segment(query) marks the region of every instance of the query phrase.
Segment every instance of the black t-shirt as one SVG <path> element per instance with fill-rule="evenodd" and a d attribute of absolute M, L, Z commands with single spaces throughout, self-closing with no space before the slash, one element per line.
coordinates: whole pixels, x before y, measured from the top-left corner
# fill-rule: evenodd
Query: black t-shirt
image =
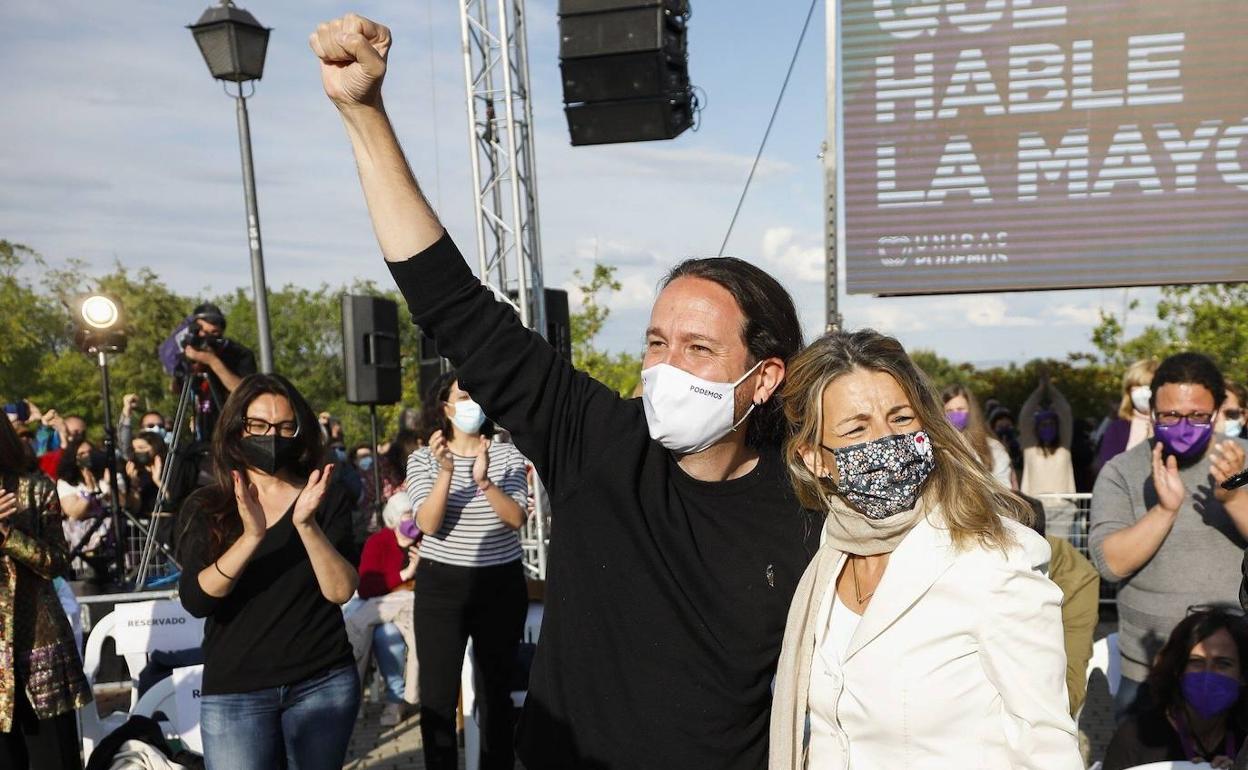
<path fill-rule="evenodd" d="M 1193 759 L 1186 756 L 1178 733 L 1162 711 L 1152 708 L 1129 717 L 1119 725 L 1107 749 L 1103 764 L 1103 770 L 1123 770 L 1156 762 L 1173 761 L 1187 761 Z M 1234 745 L 1237 749 L 1243 745 L 1244 731 L 1232 720 L 1232 732 L 1235 737 Z M 1210 748 L 1211 754 L 1206 761 L 1225 754 L 1225 743 Z"/>
<path fill-rule="evenodd" d="M 184 528 L 178 541 L 178 556 L 183 569 L 178 588 L 183 605 L 193 616 L 205 618 L 203 693 L 210 694 L 249 692 L 282 685 L 289 685 L 336 666 L 352 663 L 353 657 L 339 606 L 326 599 L 322 594 L 307 553 L 291 519 L 292 507 L 268 531 L 251 561 L 237 578 L 233 590 L 222 599 L 207 595 L 200 586 L 197 575 L 210 564 L 207 519 L 203 509 L 209 489 L 204 488 L 189 496 L 178 517 Z M 342 554 L 349 553 L 352 545 L 351 522 L 352 503 L 340 483 L 331 481 L 315 517 L 328 540 Z"/>
<path fill-rule="evenodd" d="M 822 518 L 799 507 L 776 449 L 762 450 L 757 466 L 742 478 L 714 483 L 696 481 L 681 470 L 670 452 L 649 438 L 641 400 L 627 400 L 573 368 L 541 338 L 528 330 L 474 278 L 448 236 L 424 252 L 390 268 L 418 323 L 455 367 L 461 384 L 531 460 L 549 490 L 554 518 L 542 630 L 518 737 L 518 754 L 527 768 L 690 768 L 758 770 L 766 766 L 772 682 L 792 594 L 816 547 Z"/>

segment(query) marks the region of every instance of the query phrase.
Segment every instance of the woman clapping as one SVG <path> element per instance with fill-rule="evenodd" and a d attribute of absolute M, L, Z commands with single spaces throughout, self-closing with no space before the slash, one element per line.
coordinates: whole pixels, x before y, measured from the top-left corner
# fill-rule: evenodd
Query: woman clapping
<path fill-rule="evenodd" d="M 294 387 L 282 376 L 259 374 L 245 378 L 226 401 L 212 444 L 216 483 L 191 495 L 180 514 L 181 601 L 192 615 L 206 617 L 201 727 L 208 770 L 267 770 L 274 767 L 341 768 L 360 699 L 359 682 L 339 605 L 350 598 L 357 585 L 357 572 L 342 554 L 352 548 L 351 513 L 354 501 L 331 477 L 332 466 L 322 466 L 324 448 L 313 411 Z"/>

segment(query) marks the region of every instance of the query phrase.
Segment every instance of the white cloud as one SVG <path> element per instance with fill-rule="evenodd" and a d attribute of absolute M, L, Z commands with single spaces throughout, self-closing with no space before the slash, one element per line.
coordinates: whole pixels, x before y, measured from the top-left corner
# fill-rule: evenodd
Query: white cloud
<path fill-rule="evenodd" d="M 655 279 L 648 272 L 632 270 L 622 272 L 617 270 L 615 278 L 620 284 L 620 290 L 604 292 L 597 298 L 600 305 L 607 307 L 610 311 L 649 310 L 655 298 Z M 568 292 L 570 305 L 574 311 L 581 308 L 584 298 L 575 280 L 569 280 L 562 283 L 562 288 Z"/>
<path fill-rule="evenodd" d="M 1100 323 L 1103 308 L 1098 304 L 1072 304 L 1056 305 L 1045 312 L 1046 318 L 1052 323 L 1063 325 L 1094 326 Z"/>
<path fill-rule="evenodd" d="M 975 295 L 977 296 L 959 297 L 951 301 L 945 300 L 939 302 L 949 304 L 958 311 L 970 326 L 979 327 L 1032 327 L 1042 325 L 1040 318 L 1011 314 L 1006 302 L 1001 296 L 993 295 Z"/>
<path fill-rule="evenodd" d="M 773 269 L 781 280 L 823 284 L 825 280 L 826 257 L 821 238 L 816 241 L 808 236 L 799 235 L 793 228 L 782 226 L 767 228 L 762 236 L 761 253 L 763 258 Z"/>

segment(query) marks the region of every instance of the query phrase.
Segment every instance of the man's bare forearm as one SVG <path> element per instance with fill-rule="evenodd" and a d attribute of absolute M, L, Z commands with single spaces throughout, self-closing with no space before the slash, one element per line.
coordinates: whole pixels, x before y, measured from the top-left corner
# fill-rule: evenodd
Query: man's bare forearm
<path fill-rule="evenodd" d="M 402 261 L 426 249 L 442 236 L 443 227 L 420 190 L 382 105 L 359 105 L 340 111 L 353 149 L 361 182 L 375 233 L 386 261 Z"/>

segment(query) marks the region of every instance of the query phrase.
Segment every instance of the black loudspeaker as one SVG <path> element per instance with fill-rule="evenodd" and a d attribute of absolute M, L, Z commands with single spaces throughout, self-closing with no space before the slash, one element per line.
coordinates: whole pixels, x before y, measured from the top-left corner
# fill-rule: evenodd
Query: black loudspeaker
<path fill-rule="evenodd" d="M 397 303 L 386 299 L 368 296 L 344 295 L 342 299 L 342 329 L 347 401 L 353 404 L 395 404 L 401 399 L 401 371 Z"/>
<path fill-rule="evenodd" d="M 688 78 L 686 18 L 689 10 L 686 0 L 559 0 L 560 50 L 565 109 L 573 146 L 579 145 L 671 139 L 691 126 L 696 105 Z"/>
<path fill-rule="evenodd" d="M 684 55 L 684 24 L 682 18 L 667 15 L 662 8 L 657 7 L 604 12 L 563 17 L 560 22 L 560 57 L 565 60 L 586 57 L 606 56 L 618 54 L 660 51 L 674 57 Z"/>
<path fill-rule="evenodd" d="M 572 346 L 569 303 L 567 291 L 547 288 L 544 291 L 546 322 L 546 338 L 556 351 L 570 361 L 572 360 Z"/>
<path fill-rule="evenodd" d="M 689 90 L 689 80 L 682 56 L 678 59 L 663 53 L 648 52 L 644 53 L 565 60 L 560 64 L 566 103 L 570 104 L 641 98 L 680 92 Z"/>
<path fill-rule="evenodd" d="M 608 102 L 594 102 L 566 106 L 565 112 L 569 127 L 572 145 L 576 146 L 637 141 L 671 139 L 683 132 L 692 122 L 692 95 L 687 92 L 679 95 Z"/>
<path fill-rule="evenodd" d="M 673 16 L 683 16 L 688 14 L 688 0 L 559 0 L 558 14 L 562 16 L 635 8 L 650 7 L 662 7 Z"/>

